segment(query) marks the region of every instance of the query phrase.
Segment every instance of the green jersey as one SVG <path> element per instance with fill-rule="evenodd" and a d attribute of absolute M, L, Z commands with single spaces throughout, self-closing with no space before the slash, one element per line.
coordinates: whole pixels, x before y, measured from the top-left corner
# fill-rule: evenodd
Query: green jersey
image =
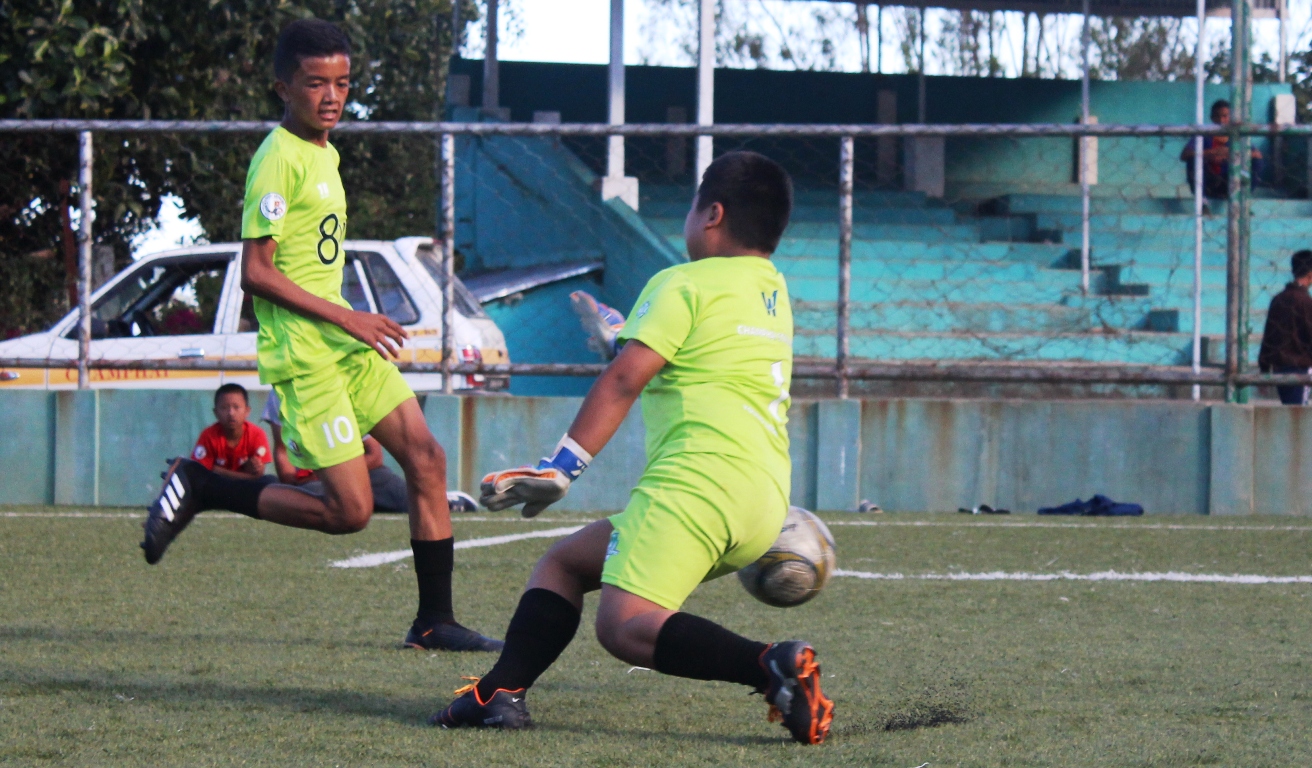
<path fill-rule="evenodd" d="M 638 298 L 619 338 L 639 340 L 668 361 L 641 394 L 648 465 L 675 454 L 719 454 L 752 463 L 766 470 L 788 498 L 791 470 L 786 424 L 792 366 L 793 319 L 785 280 L 768 259 L 752 256 L 707 258 L 665 269 L 652 277 Z"/>
<path fill-rule="evenodd" d="M 344 254 L 342 248 L 346 226 L 346 199 L 338 169 L 339 155 L 333 146 L 320 147 L 278 127 L 266 137 L 251 161 L 247 177 L 241 235 L 244 240 L 271 236 L 277 244 L 273 264 L 298 286 L 316 296 L 349 309 L 341 294 Z M 317 370 L 367 346 L 333 324 L 314 320 L 255 296 L 253 303 L 258 322 L 257 355 L 261 384 L 288 380 Z"/>

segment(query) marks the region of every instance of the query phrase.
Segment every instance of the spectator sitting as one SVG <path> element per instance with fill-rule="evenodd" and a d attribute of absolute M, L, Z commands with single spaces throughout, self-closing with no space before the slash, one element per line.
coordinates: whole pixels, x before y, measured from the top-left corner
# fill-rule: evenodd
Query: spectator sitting
<path fill-rule="evenodd" d="M 214 472 L 234 478 L 263 477 L 270 452 L 267 437 L 261 428 L 247 421 L 250 411 L 248 392 L 240 384 L 230 383 L 220 386 L 215 393 L 213 413 L 218 421 L 201 432 L 192 453 L 192 458 Z"/>
<path fill-rule="evenodd" d="M 1260 370 L 1265 373 L 1312 373 L 1312 298 L 1309 294 L 1309 287 L 1312 283 L 1312 250 L 1302 250 L 1292 255 L 1291 264 L 1294 280 L 1272 299 L 1268 310 L 1258 359 Z M 1309 401 L 1309 386 L 1277 386 L 1280 402 L 1290 405 L 1307 405 Z"/>
<path fill-rule="evenodd" d="M 1203 154 L 1203 189 L 1205 197 L 1211 199 L 1223 199 L 1229 196 L 1230 169 L 1228 136 L 1202 136 Z M 1190 138 L 1182 151 L 1180 159 L 1185 162 L 1187 179 L 1191 189 L 1195 189 L 1194 167 L 1195 140 Z M 1230 102 L 1219 100 L 1212 104 L 1210 112 L 1212 122 L 1219 125 L 1229 125 L 1231 111 Z M 1252 151 L 1251 184 L 1261 177 L 1263 165 L 1263 156 L 1255 147 Z"/>
<path fill-rule="evenodd" d="M 375 510 L 386 512 L 407 512 L 407 488 L 404 480 L 383 464 L 383 447 L 367 433 L 362 439 L 365 460 L 369 473 Z M 299 486 L 310 493 L 323 494 L 323 486 L 311 470 L 298 468 L 291 463 L 281 432 L 280 402 L 276 393 L 271 391 L 261 418 L 270 425 L 274 436 L 273 462 L 280 482 Z"/>

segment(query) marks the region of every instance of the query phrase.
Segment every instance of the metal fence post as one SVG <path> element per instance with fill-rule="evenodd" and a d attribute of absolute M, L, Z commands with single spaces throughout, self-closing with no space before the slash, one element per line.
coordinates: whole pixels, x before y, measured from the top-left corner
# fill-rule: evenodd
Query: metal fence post
<path fill-rule="evenodd" d="M 854 152 L 854 137 L 846 136 L 840 139 L 839 220 L 839 261 L 836 344 L 836 370 L 839 398 L 849 397 L 848 364 L 850 349 L 849 329 L 850 325 L 850 297 L 853 220 Z"/>
<path fill-rule="evenodd" d="M 1081 193 L 1081 292 L 1087 296 L 1090 286 L 1090 271 L 1091 261 L 1090 226 L 1089 139 L 1082 136 L 1078 141 L 1078 150 L 1077 154 L 1078 168 L 1077 172 Z M 1083 17 L 1081 31 L 1081 124 L 1087 126 L 1090 121 L 1090 84 L 1089 57 L 1090 43 L 1089 10 L 1090 0 L 1082 0 Z"/>
<path fill-rule="evenodd" d="M 447 133 L 441 135 L 441 225 L 440 230 L 442 250 L 443 290 L 442 370 L 444 394 L 452 394 L 454 389 L 452 369 L 454 353 L 453 337 L 454 309 L 454 249 L 455 227 L 454 197 L 455 193 L 455 154 L 454 135 Z"/>
<path fill-rule="evenodd" d="M 81 131 L 79 135 L 79 167 L 78 171 L 80 223 L 77 235 L 79 268 L 77 285 L 79 301 L 78 389 L 88 389 L 90 385 L 89 365 L 91 333 L 91 284 L 93 237 L 92 223 L 93 135 L 88 131 Z"/>
<path fill-rule="evenodd" d="M 1249 121 L 1251 109 L 1251 84 L 1250 17 L 1248 0 L 1232 0 L 1232 97 L 1228 161 L 1227 252 L 1226 398 L 1227 402 L 1247 402 L 1247 391 L 1236 382 L 1246 364 L 1249 331 L 1248 324 L 1248 251 L 1250 232 L 1249 207 L 1251 178 L 1249 140 L 1238 128 Z"/>
<path fill-rule="evenodd" d="M 1204 230 L 1203 219 L 1204 204 L 1203 161 L 1203 137 L 1199 135 L 1193 139 L 1194 153 L 1193 163 L 1194 193 L 1194 250 L 1193 273 L 1193 327 L 1191 351 L 1191 364 L 1193 372 L 1197 374 L 1201 372 L 1202 279 Z M 1204 103 L 1205 84 L 1204 73 L 1204 64 L 1206 49 L 1206 15 L 1205 0 L 1197 0 L 1196 13 L 1198 32 L 1195 55 L 1195 121 L 1201 126 L 1205 121 Z M 1196 384 L 1191 387 L 1192 400 L 1201 400 L 1201 387 Z"/>

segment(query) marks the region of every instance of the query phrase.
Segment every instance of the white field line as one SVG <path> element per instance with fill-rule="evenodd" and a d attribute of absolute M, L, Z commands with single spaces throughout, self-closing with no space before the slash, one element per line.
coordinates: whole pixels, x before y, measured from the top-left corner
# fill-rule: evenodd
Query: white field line
<path fill-rule="evenodd" d="M 972 519 L 964 519 L 959 522 L 936 521 L 888 520 L 825 520 L 827 526 L 921 527 L 1037 528 L 1095 529 L 1213 531 L 1298 531 L 1312 532 L 1312 525 L 1239 525 L 1175 524 L 1071 523 L 1049 522 L 991 522 Z"/>
<path fill-rule="evenodd" d="M 583 528 L 582 525 L 573 526 L 457 541 L 454 545 L 454 549 L 463 549 L 494 546 L 524 540 L 539 538 L 556 538 L 569 535 Z M 375 567 L 409 558 L 413 554 L 411 549 L 405 549 L 362 555 L 329 563 L 332 568 L 362 568 Z"/>
<path fill-rule="evenodd" d="M 839 569 L 834 572 L 835 576 L 871 580 L 980 581 L 1023 581 L 1036 582 L 1059 581 L 1213 583 L 1230 584 L 1277 584 L 1312 583 L 1312 576 L 1270 576 L 1247 574 L 1200 574 L 1181 572 L 1133 572 L 1125 573 L 1112 570 L 1083 574 L 1066 571 L 1054 573 L 1007 572 L 999 571 L 972 573 L 959 572 L 914 574 L 865 572 Z"/>
<path fill-rule="evenodd" d="M 956 522 L 924 520 L 825 520 L 828 526 L 886 527 L 1029 528 L 1122 530 L 1223 531 L 1280 532 L 1312 532 L 1312 523 L 1305 525 L 1179 524 L 1070 523 L 1038 521 L 1028 522 L 1021 520 L 1004 522 L 979 520 L 973 517 Z M 0 518 L 37 518 L 144 519 L 144 513 L 62 511 L 58 512 L 20 511 L 0 512 Z M 513 515 L 499 516 L 457 514 L 452 517 L 453 522 L 482 522 L 516 524 L 555 524 L 576 522 L 579 517 L 553 518 L 540 517 L 526 520 Z M 203 519 L 243 520 L 247 517 L 234 513 L 212 511 L 204 513 Z M 408 516 L 403 514 L 376 514 L 370 522 L 408 522 Z"/>

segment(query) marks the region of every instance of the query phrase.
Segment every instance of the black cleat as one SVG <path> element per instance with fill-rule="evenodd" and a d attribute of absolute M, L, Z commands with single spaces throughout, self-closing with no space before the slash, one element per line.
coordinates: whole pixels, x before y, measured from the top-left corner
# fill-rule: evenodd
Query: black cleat
<path fill-rule="evenodd" d="M 821 689 L 819 665 L 815 661 L 815 650 L 805 641 L 788 641 L 773 644 L 762 654 L 761 661 L 770 681 L 764 693 L 770 706 L 769 720 L 782 722 L 797 742 L 805 744 L 821 744 L 829 733 L 834 709 L 833 701 L 825 697 Z"/>
<path fill-rule="evenodd" d="M 479 701 L 476 683 L 457 690 L 456 694 L 462 694 L 443 710 L 429 717 L 429 724 L 447 729 L 466 727 L 514 730 L 529 728 L 533 725 L 525 700 L 525 689 L 510 691 L 498 689 L 486 703 Z"/>
<path fill-rule="evenodd" d="M 404 646 L 425 650 L 500 652 L 505 644 L 501 641 L 484 636 L 453 621 L 422 622 L 417 618 L 404 639 Z"/>
<path fill-rule="evenodd" d="M 157 564 L 171 543 L 187 526 L 201 510 L 195 491 L 196 483 L 207 470 L 200 464 L 188 458 L 175 458 L 162 476 L 163 481 L 160 493 L 148 508 L 148 516 L 143 525 L 145 533 L 141 546 L 148 564 Z"/>

